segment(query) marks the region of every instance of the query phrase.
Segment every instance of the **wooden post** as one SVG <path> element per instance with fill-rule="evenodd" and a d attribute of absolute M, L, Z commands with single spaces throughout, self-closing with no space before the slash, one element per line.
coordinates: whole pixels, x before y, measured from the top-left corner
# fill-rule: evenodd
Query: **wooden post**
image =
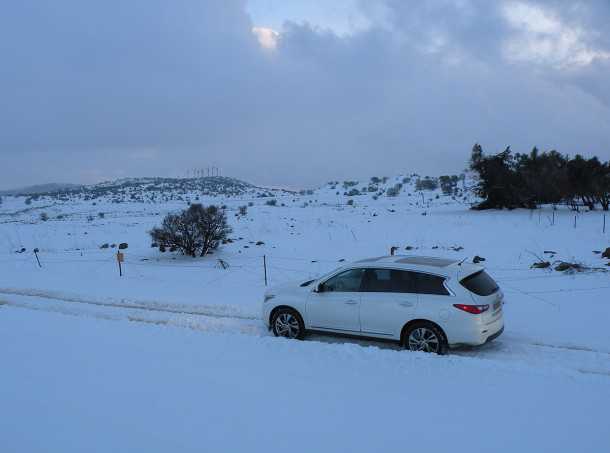
<path fill-rule="evenodd" d="M 268 283 L 267 278 L 267 272 L 266 259 L 266 255 L 263 255 L 264 274 L 264 279 L 265 285 L 266 287 Z"/>
<path fill-rule="evenodd" d="M 577 216 L 575 213 L 574 220 L 574 228 L 576 228 L 577 220 Z"/>
<path fill-rule="evenodd" d="M 36 247 L 33 251 L 35 255 L 38 265 L 41 268 L 42 267 L 39 259 L 38 254 L 39 249 L 37 248 Z"/>
<path fill-rule="evenodd" d="M 121 278 L 122 276 L 122 263 L 124 260 L 124 255 L 122 252 L 118 251 L 117 252 L 117 256 L 116 254 L 119 270 L 119 274 Z"/>
<path fill-rule="evenodd" d="M 606 215 L 604 212 L 603 217 L 603 232 L 605 235 L 606 223 Z"/>
<path fill-rule="evenodd" d="M 552 224 L 554 227 L 555 221 L 555 210 L 553 210 L 552 213 Z"/>

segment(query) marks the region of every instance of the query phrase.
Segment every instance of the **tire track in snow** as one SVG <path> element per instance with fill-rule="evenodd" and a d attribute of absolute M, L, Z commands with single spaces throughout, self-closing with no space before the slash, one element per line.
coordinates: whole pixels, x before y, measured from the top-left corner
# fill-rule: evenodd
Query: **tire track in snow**
<path fill-rule="evenodd" d="M 0 307 L 4 306 L 13 308 L 47 312 L 78 317 L 84 317 L 112 321 L 125 321 L 163 326 L 168 326 L 184 328 L 205 332 L 228 333 L 236 333 L 260 336 L 260 337 L 269 335 L 261 324 L 255 320 L 249 320 L 227 317 L 209 316 L 198 314 L 194 315 L 161 311 L 148 310 L 143 312 L 137 309 L 95 304 L 76 305 L 62 300 L 44 299 L 39 296 L 30 296 L 14 295 L 12 299 L 0 300 Z"/>
<path fill-rule="evenodd" d="M 210 317 L 203 315 L 187 315 L 171 313 L 163 312 L 154 313 L 116 307 L 83 305 L 79 306 L 62 301 L 48 300 L 32 296 L 13 296 L 21 300 L 0 300 L 0 309 L 4 307 L 47 312 L 78 317 L 98 319 L 106 321 L 125 321 L 156 326 L 184 328 L 204 333 L 240 334 L 260 338 L 272 336 L 258 321 L 231 318 Z M 599 376 L 610 378 L 610 370 L 605 366 L 607 360 L 590 363 L 591 353 L 584 351 L 559 351 L 563 356 L 559 367 L 555 362 L 556 357 L 549 353 L 544 346 L 531 346 L 527 343 L 519 343 L 514 346 L 527 348 L 516 354 L 501 347 L 499 351 L 480 349 L 473 354 L 468 351 L 454 350 L 449 357 L 460 357 L 511 366 L 517 365 L 521 369 L 523 361 L 530 366 L 533 358 L 536 364 L 535 368 L 556 368 L 565 372 Z M 372 346 L 401 353 L 402 349 L 395 344 L 361 339 L 354 340 L 316 334 L 311 334 L 306 338 L 312 342 L 341 345 L 346 343 L 368 347 Z M 577 358 L 585 354 L 589 355 L 588 360 L 575 360 L 574 352 Z"/>
<path fill-rule="evenodd" d="M 168 313 L 190 315 L 198 315 L 210 317 L 239 319 L 250 320 L 256 320 L 261 319 L 257 316 L 241 313 L 236 309 L 231 308 L 227 306 L 189 306 L 173 304 L 163 304 L 158 302 L 129 300 L 123 299 L 119 300 L 107 299 L 100 300 L 90 299 L 86 299 L 79 296 L 71 296 L 55 292 L 30 289 L 0 288 L 0 294 L 22 296 L 26 296 L 72 303 L 86 304 L 104 307 L 132 309 Z"/>
<path fill-rule="evenodd" d="M 25 309 L 58 313 L 68 315 L 90 317 L 105 320 L 119 320 L 139 323 L 186 328 L 204 332 L 245 334 L 260 337 L 270 335 L 257 317 L 223 315 L 216 313 L 208 314 L 205 307 L 201 310 L 183 310 L 180 306 L 172 307 L 145 306 L 143 302 L 118 303 L 89 300 L 78 297 L 55 297 L 55 293 L 35 290 L 0 289 L 0 293 L 14 296 L 10 299 L 0 300 L 0 306 L 5 305 Z M 592 360 L 591 355 L 610 355 L 607 351 L 596 350 L 592 348 L 568 345 L 555 345 L 529 341 L 509 341 L 498 340 L 496 344 L 499 348 L 471 348 L 453 350 L 451 355 L 499 361 L 529 359 L 533 356 L 538 356 L 542 359 L 550 358 L 555 350 L 568 362 L 574 362 L 567 368 L 580 373 L 610 376 L 607 360 Z M 385 349 L 400 350 L 398 346 L 372 340 L 336 338 L 319 334 L 310 334 L 308 339 L 325 343 L 352 343 L 364 346 L 375 346 Z M 576 358 L 582 357 L 586 365 Z"/>

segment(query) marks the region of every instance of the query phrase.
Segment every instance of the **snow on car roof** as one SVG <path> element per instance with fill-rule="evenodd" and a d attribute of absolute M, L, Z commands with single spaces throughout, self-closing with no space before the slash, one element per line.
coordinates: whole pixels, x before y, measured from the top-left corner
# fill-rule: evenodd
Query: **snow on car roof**
<path fill-rule="evenodd" d="M 370 263 L 374 262 L 395 263 L 416 265 L 438 267 L 446 267 L 459 262 L 455 260 L 443 258 L 422 256 L 388 255 L 389 256 L 384 256 L 368 258 L 356 261 L 356 263 Z"/>
<path fill-rule="evenodd" d="M 456 260 L 435 257 L 417 256 L 406 256 L 395 261 L 398 263 L 420 265 L 438 267 L 446 267 L 457 262 Z"/>
<path fill-rule="evenodd" d="M 354 262 L 358 263 L 375 262 L 376 262 L 386 258 L 391 258 L 391 256 L 382 256 L 378 257 L 375 257 L 362 259 Z"/>

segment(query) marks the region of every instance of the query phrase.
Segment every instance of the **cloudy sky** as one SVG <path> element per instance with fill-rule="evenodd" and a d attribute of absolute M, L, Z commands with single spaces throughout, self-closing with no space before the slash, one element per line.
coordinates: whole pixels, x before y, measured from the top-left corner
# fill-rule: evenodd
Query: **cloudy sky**
<path fill-rule="evenodd" d="M 610 2 L 606 0 L 497 0 L 330 0 L 129 0 L 23 0 L 4 3 L 0 20 L 0 189 L 50 181 L 91 182 L 127 176 L 183 176 L 188 168 L 217 165 L 224 173 L 258 183 L 304 187 L 335 179 L 413 172 L 434 175 L 462 171 L 474 141 L 492 153 L 510 144 L 515 151 L 527 151 L 534 147 L 610 158 Z"/>

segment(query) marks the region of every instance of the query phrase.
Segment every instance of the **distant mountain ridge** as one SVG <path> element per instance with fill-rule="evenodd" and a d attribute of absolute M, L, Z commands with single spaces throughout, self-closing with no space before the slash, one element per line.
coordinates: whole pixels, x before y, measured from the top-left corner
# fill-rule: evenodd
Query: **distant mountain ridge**
<path fill-rule="evenodd" d="M 42 184 L 28 186 L 16 189 L 12 189 L 0 191 L 0 195 L 31 195 L 47 193 L 53 193 L 69 191 L 74 190 L 78 190 L 84 187 L 83 185 L 67 183 L 48 183 Z"/>
<path fill-rule="evenodd" d="M 31 199 L 49 198 L 61 201 L 76 200 L 93 200 L 105 198 L 115 202 L 133 201 L 142 202 L 153 202 L 173 200 L 187 200 L 196 199 L 200 196 L 240 196 L 248 194 L 254 196 L 270 196 L 274 193 L 291 191 L 256 186 L 247 182 L 234 178 L 222 176 L 207 176 L 195 178 L 176 178 L 154 177 L 123 178 L 111 181 L 106 181 L 90 185 L 58 184 L 48 184 L 33 186 L 5 192 L 5 195 L 25 196 Z"/>

